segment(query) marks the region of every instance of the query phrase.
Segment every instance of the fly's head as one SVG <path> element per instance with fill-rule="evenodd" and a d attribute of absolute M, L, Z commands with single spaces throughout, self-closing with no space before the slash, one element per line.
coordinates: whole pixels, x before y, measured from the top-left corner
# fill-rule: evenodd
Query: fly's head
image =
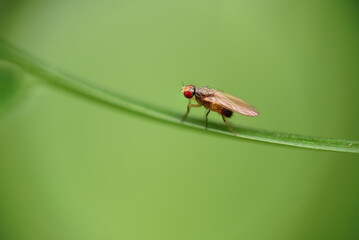
<path fill-rule="evenodd" d="M 181 92 L 183 92 L 185 97 L 189 99 L 190 99 L 194 96 L 195 92 L 195 87 L 192 85 L 188 85 L 183 87 L 182 88 Z"/>

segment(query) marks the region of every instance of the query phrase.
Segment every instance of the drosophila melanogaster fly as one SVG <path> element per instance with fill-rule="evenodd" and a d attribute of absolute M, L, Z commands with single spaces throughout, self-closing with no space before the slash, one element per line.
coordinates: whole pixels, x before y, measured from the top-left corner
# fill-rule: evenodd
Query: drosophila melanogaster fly
<path fill-rule="evenodd" d="M 203 106 L 208 110 L 206 114 L 206 130 L 208 126 L 208 114 L 212 111 L 219 113 L 222 117 L 223 121 L 234 134 L 236 137 L 237 135 L 227 122 L 225 117 L 231 117 L 234 111 L 241 114 L 252 117 L 256 116 L 260 113 L 254 107 L 240 99 L 236 97 L 226 93 L 217 90 L 204 87 L 200 87 L 196 88 L 192 85 L 188 85 L 181 88 L 183 89 L 180 91 L 183 92 L 185 97 L 189 99 L 189 103 L 187 106 L 187 110 L 186 114 L 182 117 L 182 122 L 185 120 L 189 113 L 191 107 L 199 107 Z M 191 104 L 191 99 L 194 97 L 198 104 Z"/>

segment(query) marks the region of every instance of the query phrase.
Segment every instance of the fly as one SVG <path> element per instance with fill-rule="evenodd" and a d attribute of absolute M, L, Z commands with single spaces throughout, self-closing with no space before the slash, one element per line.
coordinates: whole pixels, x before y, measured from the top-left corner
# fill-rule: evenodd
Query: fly
<path fill-rule="evenodd" d="M 252 117 L 259 115 L 259 112 L 255 108 L 255 107 L 236 97 L 224 92 L 209 88 L 205 87 L 200 87 L 196 88 L 192 85 L 188 85 L 181 88 L 183 89 L 180 91 L 183 92 L 185 97 L 189 99 L 189 103 L 187 106 L 187 110 L 186 114 L 182 117 L 182 122 L 186 119 L 190 111 L 190 107 L 204 107 L 208 110 L 206 114 L 206 123 L 205 127 L 207 130 L 208 124 L 208 116 L 211 111 L 217 112 L 221 115 L 224 122 L 233 133 L 236 137 L 237 135 L 231 127 L 226 120 L 226 118 L 230 118 L 234 112 L 244 115 Z M 191 104 L 191 99 L 195 99 L 198 104 Z"/>

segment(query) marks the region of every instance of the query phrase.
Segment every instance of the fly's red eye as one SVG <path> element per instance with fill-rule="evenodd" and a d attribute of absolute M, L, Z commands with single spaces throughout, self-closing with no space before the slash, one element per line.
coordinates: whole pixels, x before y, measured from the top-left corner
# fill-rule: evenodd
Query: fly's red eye
<path fill-rule="evenodd" d="M 185 91 L 184 94 L 185 97 L 188 98 L 192 98 L 193 96 L 192 92 L 188 91 Z"/>

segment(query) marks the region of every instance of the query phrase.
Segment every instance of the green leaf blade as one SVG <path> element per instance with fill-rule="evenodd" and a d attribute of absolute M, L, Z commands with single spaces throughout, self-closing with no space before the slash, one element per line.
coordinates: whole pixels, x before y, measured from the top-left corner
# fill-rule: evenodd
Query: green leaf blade
<path fill-rule="evenodd" d="M 146 101 L 141 101 L 122 94 L 113 92 L 109 90 L 71 76 L 47 65 L 23 52 L 0 40 L 0 56 L 3 60 L 16 65 L 26 71 L 56 86 L 88 99 L 125 111 L 154 120 L 173 125 L 204 130 L 204 124 L 202 119 L 192 118 L 188 118 L 185 123 L 181 123 L 182 114 L 151 104 Z M 342 152 L 359 153 L 359 141 L 354 141 L 308 136 L 270 131 L 234 126 L 233 128 L 237 134 L 239 139 L 245 139 L 304 148 Z M 236 137 L 226 127 L 224 124 L 214 123 L 210 123 L 209 131 L 223 136 Z"/>

